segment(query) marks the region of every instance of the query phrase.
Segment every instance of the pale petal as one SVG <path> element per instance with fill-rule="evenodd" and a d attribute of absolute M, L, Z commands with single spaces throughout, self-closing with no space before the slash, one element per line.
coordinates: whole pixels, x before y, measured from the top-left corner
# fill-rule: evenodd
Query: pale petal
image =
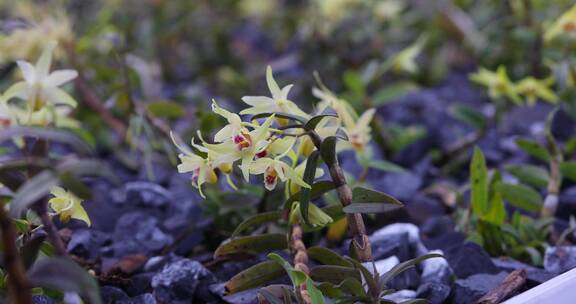
<path fill-rule="evenodd" d="M 59 88 L 54 87 L 52 88 L 45 88 L 47 95 L 47 102 L 56 105 L 56 104 L 60 104 L 67 105 L 72 107 L 76 107 L 77 103 L 68 93 L 63 90 Z"/>
<path fill-rule="evenodd" d="M 57 43 L 54 41 L 52 41 L 48 43 L 36 64 L 37 80 L 41 80 L 47 77 L 49 72 L 52 60 L 52 55 L 53 51 L 56 46 Z"/>
<path fill-rule="evenodd" d="M 250 166 L 250 173 L 257 175 L 264 173 L 269 165 L 272 159 L 268 158 L 262 158 L 255 160 Z"/>
<path fill-rule="evenodd" d="M 253 162 L 253 160 L 252 156 L 248 155 L 246 155 L 242 157 L 241 161 L 241 165 L 239 166 L 242 172 L 244 178 L 248 183 L 249 179 L 250 168 Z"/>
<path fill-rule="evenodd" d="M 256 106 L 258 107 L 253 107 L 245 109 L 240 112 L 241 115 L 255 115 L 265 113 L 269 113 L 274 112 L 274 106 Z"/>
<path fill-rule="evenodd" d="M 287 100 L 289 92 L 293 86 L 292 84 L 285 86 L 280 92 L 278 96 L 274 96 L 275 98 L 283 100 Z"/>
<path fill-rule="evenodd" d="M 272 107 L 274 103 L 274 99 L 264 96 L 244 96 L 243 98 L 242 96 L 242 101 L 249 105 L 253 107 L 268 106 Z"/>
<path fill-rule="evenodd" d="M 22 75 L 26 82 L 30 84 L 33 84 L 37 82 L 38 77 L 36 68 L 33 65 L 28 62 L 20 60 L 18 60 L 17 63 L 22 73 Z"/>
<path fill-rule="evenodd" d="M 77 71 L 73 70 L 59 70 L 51 73 L 50 73 L 44 81 L 44 84 L 48 86 L 59 86 L 72 80 L 76 78 L 78 75 Z"/>
<path fill-rule="evenodd" d="M 227 125 L 217 132 L 214 137 L 214 141 L 219 142 L 223 142 L 228 139 L 232 138 L 234 129 L 231 124 Z"/>
<path fill-rule="evenodd" d="M 367 129 L 375 113 L 375 109 L 371 108 L 362 114 L 362 115 L 359 119 L 356 124 L 356 128 L 359 129 Z"/>
<path fill-rule="evenodd" d="M 91 221 L 87 213 L 78 201 L 77 205 L 76 203 L 74 209 L 72 216 L 71 217 L 75 219 L 77 219 L 83 221 L 89 226 L 91 225 Z"/>
<path fill-rule="evenodd" d="M 269 128 L 273 121 L 276 115 L 272 115 L 267 118 L 263 124 L 254 130 L 250 132 L 251 137 L 253 141 L 254 142 L 258 143 L 266 139 L 267 136 L 269 131 Z"/>
<path fill-rule="evenodd" d="M 267 66 L 266 75 L 266 79 L 268 87 L 273 97 L 279 94 L 280 93 L 280 89 L 273 77 L 272 68 L 269 66 Z"/>
<path fill-rule="evenodd" d="M 30 88 L 27 82 L 22 81 L 14 84 L 10 87 L 6 91 L 3 96 L 6 102 L 7 101 L 11 99 L 11 98 L 16 97 L 23 99 L 27 99 L 28 95 L 27 91 L 30 89 Z"/>

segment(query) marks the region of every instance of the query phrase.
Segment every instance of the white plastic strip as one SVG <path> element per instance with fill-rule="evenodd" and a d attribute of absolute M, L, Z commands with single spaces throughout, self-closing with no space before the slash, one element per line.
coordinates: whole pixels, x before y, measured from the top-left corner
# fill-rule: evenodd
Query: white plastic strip
<path fill-rule="evenodd" d="M 504 304 L 544 304 L 548 303 L 559 304 L 571 304 L 576 303 L 576 268 L 549 280 L 504 302 Z"/>

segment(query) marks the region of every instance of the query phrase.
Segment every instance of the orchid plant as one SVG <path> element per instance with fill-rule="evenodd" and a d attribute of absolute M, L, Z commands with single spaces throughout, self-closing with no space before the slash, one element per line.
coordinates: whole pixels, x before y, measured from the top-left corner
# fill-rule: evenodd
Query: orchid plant
<path fill-rule="evenodd" d="M 321 100 L 310 115 L 288 97 L 292 84 L 281 88 L 273 77 L 272 69 L 267 67 L 266 80 L 271 96 L 246 96 L 241 100 L 249 106 L 237 114 L 221 107 L 216 101 L 212 101 L 212 111 L 226 120 L 226 124 L 211 137 L 198 132 L 189 145 L 182 144 L 177 134 L 171 133 L 175 146 L 180 151 L 178 169 L 180 173 L 191 174 L 191 183 L 205 199 L 203 185 L 216 183 L 223 174 L 231 188 L 237 189 L 234 177 L 235 168 L 244 182 L 251 183 L 253 176 L 261 176 L 265 188 L 269 191 L 284 187 L 285 202 L 282 210 L 257 214 L 241 223 L 233 234 L 231 239 L 222 243 L 215 253 L 215 258 L 239 254 L 252 254 L 275 249 L 290 248 L 294 256 L 294 268 L 282 260 L 279 265 L 259 264 L 242 272 L 228 282 L 226 289 L 230 294 L 266 282 L 254 282 L 249 278 L 260 273 L 277 271 L 276 267 L 283 267 L 293 280 L 295 297 L 302 303 L 324 303 L 318 285 L 311 280 L 308 265 L 308 252 L 302 240 L 302 234 L 308 231 L 321 229 L 336 221 L 344 220 L 352 237 L 350 245 L 350 255 L 359 262 L 372 262 L 371 248 L 361 213 L 385 212 L 401 206 L 400 202 L 387 194 L 361 187 L 350 188 L 338 160 L 338 152 L 352 150 L 357 155 L 370 154 L 371 136 L 370 124 L 376 109 L 369 109 L 360 115 L 344 100 L 339 98 L 322 84 L 313 89 L 313 95 Z M 269 234 L 238 237 L 240 233 L 256 225 L 279 221 L 289 225 L 288 237 L 275 234 Z M 332 190 L 336 190 L 341 205 L 317 206 L 313 200 Z M 374 284 L 369 291 L 356 291 L 368 302 L 380 302 L 381 291 Z M 347 262 L 353 272 L 365 270 L 361 265 Z M 370 279 L 378 281 L 379 275 L 374 268 Z M 270 298 L 270 294 L 263 290 L 263 296 Z M 326 168 L 330 179 L 324 178 Z M 273 260 L 278 261 L 280 257 L 274 256 Z"/>

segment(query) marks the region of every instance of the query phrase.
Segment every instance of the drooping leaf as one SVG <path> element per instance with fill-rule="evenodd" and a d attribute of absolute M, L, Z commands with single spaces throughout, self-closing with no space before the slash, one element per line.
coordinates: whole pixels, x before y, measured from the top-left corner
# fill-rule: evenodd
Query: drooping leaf
<path fill-rule="evenodd" d="M 487 171 L 484 156 L 481 150 L 477 146 L 474 150 L 473 157 L 470 166 L 470 177 L 471 197 L 471 201 L 472 209 L 474 213 L 481 217 L 488 212 L 488 186 Z"/>
<path fill-rule="evenodd" d="M 252 227 L 263 224 L 276 221 L 281 218 L 281 213 L 278 211 L 272 211 L 270 212 L 266 212 L 257 214 L 245 220 L 237 226 L 233 233 L 232 232 L 231 238 L 235 238 L 237 236 L 242 232 Z"/>
<path fill-rule="evenodd" d="M 37 138 L 52 142 L 56 142 L 65 144 L 74 149 L 79 154 L 84 155 L 88 155 L 92 153 L 90 146 L 73 133 L 62 129 L 44 128 L 23 127 L 17 126 L 4 129 L 0 131 L 0 142 L 2 142 L 20 137 L 31 138 Z"/>
<path fill-rule="evenodd" d="M 147 107 L 150 112 L 155 116 L 162 118 L 171 119 L 175 119 L 183 117 L 185 114 L 185 109 L 179 104 L 175 102 L 167 101 L 156 101 L 147 103 Z"/>
<path fill-rule="evenodd" d="M 319 153 L 316 149 L 316 151 L 312 152 L 308 158 L 307 158 L 305 170 L 303 176 L 303 181 L 312 186 L 316 172 L 319 157 Z M 309 205 L 311 198 L 311 188 L 302 187 L 300 191 L 300 205 L 302 217 L 305 223 L 309 225 Z"/>
<path fill-rule="evenodd" d="M 319 122 L 320 123 L 324 118 L 329 117 L 338 117 L 337 112 L 333 109 L 329 107 L 327 107 L 322 113 L 314 116 L 308 120 L 304 126 L 305 131 L 306 130 L 311 130 L 315 129 Z"/>
<path fill-rule="evenodd" d="M 310 271 L 310 275 L 314 281 L 321 282 L 329 282 L 335 284 L 339 284 L 348 278 L 354 278 L 360 281 L 360 276 L 359 272 L 355 269 L 350 267 L 331 265 L 321 265 L 313 267 Z"/>
<path fill-rule="evenodd" d="M 575 182 L 576 182 L 576 161 L 568 161 L 566 162 L 562 162 L 559 167 L 562 174 L 562 175 L 571 180 Z"/>
<path fill-rule="evenodd" d="M 280 250 L 288 247 L 286 236 L 281 234 L 268 234 L 264 235 L 246 236 L 225 241 L 217 248 L 214 254 L 215 258 L 226 255 L 233 254 L 257 254 L 266 251 Z"/>
<path fill-rule="evenodd" d="M 91 198 L 92 194 L 91 190 L 77 177 L 69 172 L 63 172 L 59 177 L 61 186 L 70 191 L 80 198 L 85 200 Z"/>
<path fill-rule="evenodd" d="M 333 164 L 337 163 L 338 159 L 337 160 L 336 150 L 335 150 L 337 138 L 333 136 L 329 136 L 323 140 L 321 145 L 320 152 L 322 158 L 327 165 L 330 166 Z"/>
<path fill-rule="evenodd" d="M 308 277 L 306 274 L 300 271 L 294 269 L 290 263 L 289 263 L 280 256 L 278 254 L 272 253 L 267 255 L 269 256 L 268 257 L 278 264 L 282 266 L 290 278 L 293 284 L 293 286 L 298 286 L 304 283 Z"/>
<path fill-rule="evenodd" d="M 396 205 L 403 206 L 403 204 L 395 198 L 385 193 L 378 191 L 362 187 L 355 187 L 352 191 L 352 203 L 384 203 Z"/>
<path fill-rule="evenodd" d="M 539 166 L 523 164 L 524 165 L 506 165 L 506 170 L 516 177 L 522 182 L 530 185 L 536 187 L 542 188 L 546 187 L 548 183 L 549 175 L 547 170 Z"/>
<path fill-rule="evenodd" d="M 307 278 L 306 283 L 306 285 L 311 301 L 312 304 L 323 304 L 325 303 L 323 294 L 322 293 L 314 284 L 314 283 L 311 278 Z"/>
<path fill-rule="evenodd" d="M 497 185 L 497 191 L 501 193 L 503 198 L 511 204 L 517 207 L 530 212 L 538 212 L 541 210 L 543 202 L 541 197 L 539 193 L 533 189 L 527 186 L 520 184 L 515 185 L 513 184 L 501 183 Z"/>
<path fill-rule="evenodd" d="M 248 268 L 233 276 L 225 285 L 225 290 L 226 294 L 232 294 L 252 288 L 260 286 L 285 274 L 283 267 L 274 261 L 264 261 Z"/>
<path fill-rule="evenodd" d="M 102 161 L 93 159 L 70 159 L 61 163 L 56 167 L 57 171 L 62 173 L 67 172 L 74 175 L 78 177 L 88 176 L 93 177 L 101 177 L 106 179 L 118 185 L 122 183 L 117 175 L 116 175 L 108 164 Z"/>
<path fill-rule="evenodd" d="M 77 292 L 87 303 L 96 304 L 102 303 L 100 296 L 99 287 L 95 279 L 86 271 L 72 260 L 64 257 L 51 257 L 38 260 L 29 271 L 28 275 L 31 285 L 35 287 L 40 287 L 54 289 L 66 292 Z"/>
<path fill-rule="evenodd" d="M 545 162 L 549 162 L 550 156 L 549 152 L 546 148 L 535 141 L 528 139 L 521 138 L 516 140 L 516 143 L 518 147 L 531 156 Z"/>
<path fill-rule="evenodd" d="M 308 257 L 325 265 L 334 265 L 348 267 L 352 267 L 352 264 L 347 260 L 335 252 L 325 247 L 318 246 L 314 246 L 307 249 Z"/>
<path fill-rule="evenodd" d="M 387 203 L 353 203 L 343 208 L 344 213 L 363 213 L 367 214 L 372 213 L 383 213 L 396 210 L 402 207 L 402 205 L 393 204 Z"/>
<path fill-rule="evenodd" d="M 476 110 L 465 105 L 461 104 L 454 104 L 449 109 L 449 113 L 455 118 L 475 129 L 481 129 L 485 127 L 486 123 L 486 117 Z"/>

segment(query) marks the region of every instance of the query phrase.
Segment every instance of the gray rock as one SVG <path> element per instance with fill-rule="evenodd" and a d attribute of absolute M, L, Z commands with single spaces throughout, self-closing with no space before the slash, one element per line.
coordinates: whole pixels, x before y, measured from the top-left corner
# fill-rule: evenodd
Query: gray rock
<path fill-rule="evenodd" d="M 553 246 L 546 248 L 544 260 L 544 269 L 552 273 L 559 274 L 567 271 L 575 267 L 576 267 L 576 246 Z"/>
<path fill-rule="evenodd" d="M 494 288 L 504 280 L 508 273 L 504 272 L 501 272 L 497 274 L 480 274 L 472 275 L 464 279 L 457 280 L 454 285 L 454 303 L 462 304 L 469 303 L 473 303 Z"/>
<path fill-rule="evenodd" d="M 151 272 L 145 272 L 143 273 L 139 273 L 134 275 L 130 278 L 130 282 L 126 288 L 126 292 L 131 296 L 135 296 L 140 295 L 146 293 L 151 293 L 152 291 L 151 283 L 152 277 L 156 274 Z"/>
<path fill-rule="evenodd" d="M 487 273 L 498 273 L 499 269 L 495 266 L 490 257 L 477 243 L 467 242 L 460 246 L 451 248 L 445 252 L 445 256 L 455 275 L 459 278 L 466 278 L 474 274 Z"/>
<path fill-rule="evenodd" d="M 421 262 L 422 270 L 421 281 L 425 283 L 441 283 L 446 285 L 450 285 L 452 280 L 453 272 L 450 266 L 445 258 L 429 258 L 431 259 L 426 259 Z M 436 253 L 443 254 L 442 250 L 433 250 L 428 253 Z"/>
<path fill-rule="evenodd" d="M 125 200 L 127 204 L 134 205 L 149 207 L 162 207 L 169 203 L 169 202 L 173 200 L 172 194 L 165 188 L 157 184 L 149 182 L 141 181 L 132 182 L 126 183 L 125 188 Z"/>
<path fill-rule="evenodd" d="M 156 304 L 158 303 L 153 295 L 149 293 L 146 293 L 129 299 L 118 301 L 117 304 Z"/>
<path fill-rule="evenodd" d="M 527 285 L 529 288 L 534 287 L 556 276 L 554 273 L 549 272 L 544 269 L 531 266 L 515 260 L 510 258 L 492 258 L 494 264 L 500 269 L 506 271 L 512 271 L 518 269 L 525 269 L 527 276 Z"/>
<path fill-rule="evenodd" d="M 400 290 L 390 294 L 383 297 L 382 298 L 386 300 L 396 302 L 398 303 L 415 299 L 416 297 L 416 292 L 412 290 L 408 290 L 406 289 L 404 290 Z"/>
<path fill-rule="evenodd" d="M 384 242 L 392 238 L 398 238 L 399 236 L 406 235 L 408 239 L 408 243 L 410 247 L 412 253 L 410 258 L 423 255 L 428 252 L 427 248 L 421 242 L 419 233 L 419 229 L 416 225 L 409 223 L 394 223 L 386 226 L 374 232 L 370 237 L 371 242 L 377 247 L 379 242 Z M 403 261 L 406 259 L 399 255 L 400 260 Z"/>
<path fill-rule="evenodd" d="M 67 251 L 73 254 L 84 258 L 88 260 L 94 260 L 99 256 L 101 247 L 106 245 L 110 243 L 111 239 L 109 234 L 92 229 L 79 229 L 74 231 L 69 242 L 67 246 Z"/>
<path fill-rule="evenodd" d="M 115 257 L 122 257 L 129 254 L 141 253 L 147 255 L 159 252 L 163 247 L 173 243 L 173 237 L 158 228 L 158 219 L 143 212 L 137 211 L 124 214 L 119 220 L 114 230 L 112 250 Z"/>
<path fill-rule="evenodd" d="M 103 303 L 108 304 L 112 304 L 116 303 L 121 300 L 125 300 L 129 298 L 127 294 L 121 289 L 113 286 L 104 286 L 100 288 L 100 292 L 102 299 Z"/>
<path fill-rule="evenodd" d="M 387 193 L 391 195 L 400 200 L 407 200 L 413 197 L 419 189 L 422 184 L 422 177 L 413 173 L 406 171 L 408 172 L 393 173 L 387 174 L 381 179 L 372 183 L 375 188 Z"/>
<path fill-rule="evenodd" d="M 450 285 L 434 282 L 428 282 L 421 284 L 417 291 L 416 297 L 419 298 L 424 299 L 430 304 L 440 304 L 444 303 L 449 296 L 451 291 Z"/>
<path fill-rule="evenodd" d="M 154 295 L 160 303 L 190 303 L 190 300 L 194 298 L 198 287 L 205 281 L 213 281 L 213 275 L 203 265 L 196 261 L 188 259 L 184 259 L 168 264 L 158 273 L 152 277 L 151 285 L 154 291 Z"/>

